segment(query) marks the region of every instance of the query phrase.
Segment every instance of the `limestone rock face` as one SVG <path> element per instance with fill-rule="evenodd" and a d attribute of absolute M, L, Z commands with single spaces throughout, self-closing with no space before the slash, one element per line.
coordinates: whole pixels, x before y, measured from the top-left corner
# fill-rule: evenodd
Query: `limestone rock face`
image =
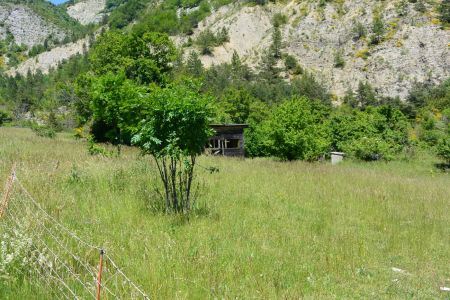
<path fill-rule="evenodd" d="M 348 89 L 356 89 L 360 81 L 369 82 L 380 95 L 404 98 L 414 83 L 427 81 L 435 83 L 441 82 L 450 76 L 450 31 L 441 29 L 433 14 L 434 9 L 428 5 L 426 14 L 416 11 L 413 4 L 409 3 L 400 17 L 398 9 L 398 1 L 345 0 L 340 8 L 337 4 L 328 3 L 325 7 L 320 7 L 310 1 L 294 1 L 287 3 L 262 6 L 248 6 L 240 4 L 233 4 L 219 9 L 201 23 L 194 33 L 194 37 L 207 28 L 215 32 L 224 27 L 228 29 L 230 42 L 214 49 L 212 56 L 202 56 L 202 62 L 207 66 L 230 61 L 235 50 L 249 66 L 256 66 L 265 50 L 270 46 L 273 27 L 271 21 L 275 14 L 285 15 L 288 23 L 282 27 L 283 43 L 283 52 L 294 56 L 303 67 L 312 72 L 328 86 L 332 92 L 338 96 L 343 96 Z M 369 44 L 373 20 L 376 13 L 381 14 L 385 28 L 383 40 L 377 45 Z M 355 38 L 354 27 L 359 22 L 367 30 L 367 36 L 360 39 Z M 335 59 L 339 51 L 345 63 L 343 67 L 335 67 Z M 174 39 L 179 46 L 186 41 L 179 37 Z"/>
<path fill-rule="evenodd" d="M 40 54 L 23 62 L 16 67 L 7 71 L 6 74 L 10 76 L 14 76 L 17 74 L 25 75 L 29 72 L 35 74 L 38 70 L 47 75 L 51 68 L 55 68 L 63 61 L 68 59 L 77 54 L 81 54 L 88 49 L 89 45 L 89 38 L 85 38 L 73 43 L 69 43 L 52 49 L 46 52 Z"/>
<path fill-rule="evenodd" d="M 45 40 L 51 36 L 54 39 L 63 40 L 66 35 L 67 34 L 56 26 L 45 20 L 30 9 L 24 6 L 5 3 L 5 4 L 0 3 L 0 39 L 6 38 L 8 32 L 14 37 L 15 43 L 19 45 L 23 44 L 29 47 L 40 44 L 43 44 Z"/>
<path fill-rule="evenodd" d="M 81 24 L 86 25 L 92 23 L 99 23 L 105 15 L 101 12 L 105 9 L 106 0 L 84 0 L 77 3 L 67 8 L 67 13 L 73 18 L 79 21 Z"/>

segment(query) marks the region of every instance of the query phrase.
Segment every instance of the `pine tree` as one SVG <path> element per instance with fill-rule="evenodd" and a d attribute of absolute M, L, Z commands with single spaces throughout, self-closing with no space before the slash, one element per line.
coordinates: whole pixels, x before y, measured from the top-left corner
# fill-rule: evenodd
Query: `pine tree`
<path fill-rule="evenodd" d="M 439 10 L 441 15 L 440 16 L 441 21 L 446 23 L 450 23 L 450 0 L 443 0 L 441 4 L 440 5 Z"/>
<path fill-rule="evenodd" d="M 281 58 L 282 41 L 282 37 L 280 28 L 277 26 L 275 26 L 272 35 L 272 44 L 270 48 L 271 55 L 275 58 L 277 59 Z"/>
<path fill-rule="evenodd" d="M 195 77 L 200 77 L 202 76 L 204 72 L 204 68 L 202 63 L 196 51 L 191 51 L 187 60 L 186 67 L 187 73 Z"/>

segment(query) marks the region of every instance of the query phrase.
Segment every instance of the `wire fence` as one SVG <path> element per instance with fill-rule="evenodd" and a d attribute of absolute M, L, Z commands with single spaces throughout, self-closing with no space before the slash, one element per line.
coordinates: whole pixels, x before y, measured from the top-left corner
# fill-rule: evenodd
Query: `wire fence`
<path fill-rule="evenodd" d="M 28 191 L 13 171 L 7 182 L 0 208 L 1 253 L 5 262 L 0 267 L 0 271 L 8 271 L 44 288 L 52 299 L 151 299 L 135 282 L 130 279 L 112 258 L 110 254 L 100 247 L 93 245 L 73 232 L 45 210 L 40 204 Z"/>

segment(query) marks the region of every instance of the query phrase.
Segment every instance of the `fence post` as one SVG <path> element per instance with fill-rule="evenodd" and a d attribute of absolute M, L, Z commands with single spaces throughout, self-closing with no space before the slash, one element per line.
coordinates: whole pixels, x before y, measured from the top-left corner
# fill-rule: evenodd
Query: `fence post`
<path fill-rule="evenodd" d="M 103 249 L 102 250 L 101 248 L 100 253 L 99 270 L 97 280 L 97 289 L 96 300 L 100 300 L 101 288 L 102 271 L 103 265 L 103 259 L 104 253 L 105 253 Z"/>
<path fill-rule="evenodd" d="M 13 185 L 13 183 L 15 179 L 16 163 L 14 163 L 12 167 L 10 175 L 7 180 L 3 196 L 2 201 L 0 207 L 0 219 L 2 218 L 7 208 L 9 200 L 9 198 Z"/>

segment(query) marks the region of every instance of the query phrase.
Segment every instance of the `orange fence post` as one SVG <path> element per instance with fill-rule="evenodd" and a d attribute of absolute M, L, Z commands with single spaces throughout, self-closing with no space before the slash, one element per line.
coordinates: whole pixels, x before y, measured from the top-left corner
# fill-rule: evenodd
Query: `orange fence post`
<path fill-rule="evenodd" d="M 16 163 L 14 163 L 12 167 L 10 175 L 7 180 L 3 196 L 0 208 L 0 219 L 2 218 L 7 208 L 9 200 L 9 198 L 13 185 L 13 184 L 15 177 Z"/>
<path fill-rule="evenodd" d="M 99 269 L 97 281 L 97 289 L 96 300 L 100 300 L 101 288 L 102 271 L 103 265 L 103 261 L 104 251 L 102 248 L 100 251 L 100 256 Z"/>

